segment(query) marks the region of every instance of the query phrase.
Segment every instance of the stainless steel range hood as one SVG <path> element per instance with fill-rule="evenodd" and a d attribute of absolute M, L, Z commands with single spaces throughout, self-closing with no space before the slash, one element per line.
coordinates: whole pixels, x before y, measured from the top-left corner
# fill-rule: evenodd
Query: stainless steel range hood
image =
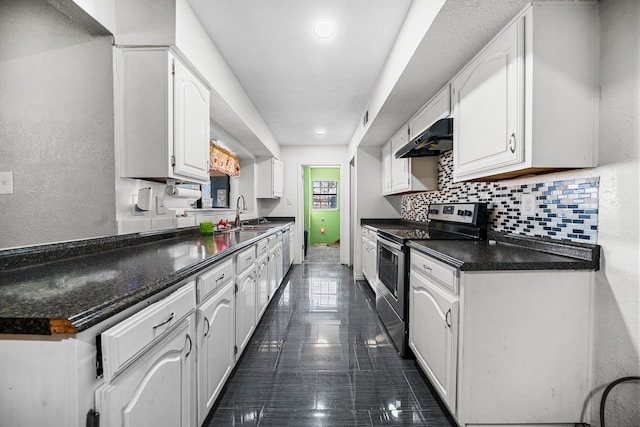
<path fill-rule="evenodd" d="M 453 143 L 453 118 L 445 118 L 437 121 L 427 129 L 398 150 L 395 154 L 395 158 L 423 157 L 428 156 L 435 156 L 452 149 Z"/>

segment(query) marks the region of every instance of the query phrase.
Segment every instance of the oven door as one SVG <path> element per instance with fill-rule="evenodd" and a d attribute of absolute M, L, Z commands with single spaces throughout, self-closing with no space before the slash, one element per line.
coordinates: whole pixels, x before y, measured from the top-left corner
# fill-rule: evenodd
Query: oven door
<path fill-rule="evenodd" d="M 376 297 L 376 310 L 394 344 L 401 356 L 405 357 L 407 332 L 406 311 L 407 305 L 405 283 L 405 254 L 401 245 L 378 236 L 377 250 L 378 270 L 378 291 Z"/>
<path fill-rule="evenodd" d="M 384 288 L 384 293 L 387 294 L 395 301 L 401 300 L 403 291 L 404 279 L 404 253 L 401 245 L 378 236 L 377 249 L 377 261 L 379 282 Z"/>

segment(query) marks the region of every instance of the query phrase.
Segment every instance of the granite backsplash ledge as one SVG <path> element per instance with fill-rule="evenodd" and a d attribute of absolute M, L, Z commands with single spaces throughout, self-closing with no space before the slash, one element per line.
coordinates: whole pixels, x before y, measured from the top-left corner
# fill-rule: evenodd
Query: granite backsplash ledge
<path fill-rule="evenodd" d="M 402 214 L 404 220 L 415 221 L 426 221 L 428 213 L 428 205 L 432 203 L 485 202 L 489 204 L 489 230 L 519 235 L 594 244 L 597 242 L 598 221 L 598 199 L 599 177 L 546 181 L 540 175 L 540 181 L 528 184 L 510 185 L 506 182 L 453 182 L 453 159 L 452 150 L 439 156 L 439 191 L 406 195 L 402 197 Z M 521 212 L 521 199 L 523 194 L 532 194 L 535 198 L 534 215 L 524 216 Z"/>

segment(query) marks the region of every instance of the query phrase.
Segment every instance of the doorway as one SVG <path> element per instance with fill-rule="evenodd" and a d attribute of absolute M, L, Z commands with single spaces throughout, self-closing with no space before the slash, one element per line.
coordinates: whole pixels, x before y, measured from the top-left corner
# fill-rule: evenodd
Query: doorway
<path fill-rule="evenodd" d="M 349 196 L 349 188 L 343 188 L 349 181 L 348 176 L 344 176 L 345 168 L 340 164 L 308 164 L 298 163 L 299 176 L 298 199 L 298 211 L 297 218 L 302 242 L 300 255 L 303 261 L 306 256 L 304 252 L 312 245 L 323 245 L 328 248 L 333 247 L 339 256 L 340 263 L 350 265 L 350 245 L 348 232 L 350 228 L 348 222 L 349 200 L 344 198 Z"/>
<path fill-rule="evenodd" d="M 307 246 L 319 245 L 340 248 L 340 223 L 341 215 L 340 192 L 340 168 L 334 167 L 326 167 L 304 166 L 303 174 L 304 178 L 304 223 Z"/>

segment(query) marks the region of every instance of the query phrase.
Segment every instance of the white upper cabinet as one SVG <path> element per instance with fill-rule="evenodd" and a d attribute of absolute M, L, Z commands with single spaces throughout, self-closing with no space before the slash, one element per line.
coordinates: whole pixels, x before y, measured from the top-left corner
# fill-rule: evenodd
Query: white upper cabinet
<path fill-rule="evenodd" d="M 454 181 L 474 179 L 498 179 L 562 168 L 595 167 L 597 96 L 597 4 L 588 2 L 549 2 L 549 4 L 535 3 L 524 11 L 475 57 L 452 81 L 454 132 Z"/>
<path fill-rule="evenodd" d="M 197 78 L 193 72 L 166 48 L 117 48 L 116 53 L 116 136 L 120 153 L 120 176 L 125 177 L 165 181 L 172 178 L 177 181 L 205 184 L 209 182 L 209 89 Z"/>
<path fill-rule="evenodd" d="M 391 193 L 396 193 L 408 190 L 410 185 L 410 160 L 405 158 L 396 159 L 395 154 L 398 149 L 402 148 L 408 141 L 408 136 L 406 128 L 402 128 L 390 141 L 391 147 L 391 153 L 390 160 L 391 164 L 390 168 L 391 172 Z"/>
<path fill-rule="evenodd" d="M 522 163 L 524 143 L 522 136 L 523 110 L 520 104 L 523 100 L 524 86 L 523 50 L 524 22 L 520 20 L 510 27 L 497 38 L 456 77 L 452 84 L 455 102 L 454 113 L 454 172 L 456 178 L 475 174 L 479 171 L 489 171 Z"/>
<path fill-rule="evenodd" d="M 283 162 L 275 158 L 267 158 L 256 162 L 256 198 L 279 198 L 284 196 L 284 167 Z"/>
<path fill-rule="evenodd" d="M 385 195 L 391 194 L 391 140 L 383 145 L 381 150 L 382 164 L 381 172 L 382 182 L 382 194 Z"/>
<path fill-rule="evenodd" d="M 382 187 L 383 195 L 400 194 L 423 191 L 430 191 L 438 189 L 437 180 L 437 156 L 396 159 L 395 155 L 396 151 L 408 142 L 408 136 L 407 127 L 403 126 L 382 148 Z"/>

